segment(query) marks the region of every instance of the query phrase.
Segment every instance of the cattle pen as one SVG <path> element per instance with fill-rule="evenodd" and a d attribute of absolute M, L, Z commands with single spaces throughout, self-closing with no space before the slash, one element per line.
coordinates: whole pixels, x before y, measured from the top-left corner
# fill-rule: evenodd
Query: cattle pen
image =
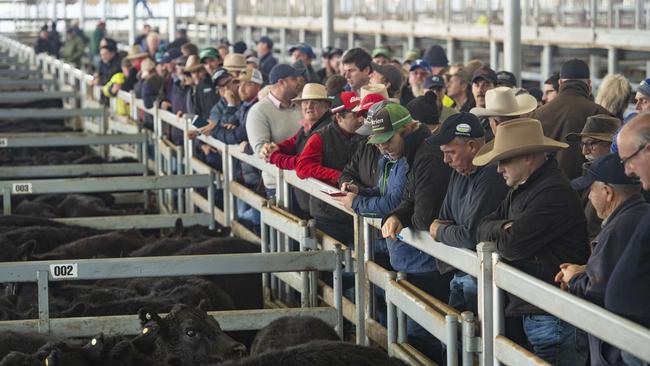
<path fill-rule="evenodd" d="M 54 318 L 49 315 L 48 290 L 51 282 L 142 277 L 261 273 L 266 309 L 210 312 L 226 331 L 259 329 L 283 315 L 309 315 L 318 317 L 333 325 L 342 337 L 344 318 L 355 326 L 357 344 L 377 344 L 412 366 L 433 364 L 407 342 L 406 317 L 413 319 L 446 346 L 446 365 L 497 365 L 543 365 L 547 363 L 505 337 L 504 293 L 509 292 L 615 346 L 650 361 L 650 331 L 630 321 L 541 281 L 499 260 L 494 243 L 479 243 L 476 252 L 451 247 L 435 241 L 427 233 L 407 229 L 402 232 L 404 242 L 478 279 L 478 313 L 460 312 L 448 306 L 445 299 L 435 299 L 409 283 L 406 275 L 386 270 L 374 262 L 371 247 L 375 229 L 382 227 L 380 220 L 354 215 L 355 248 L 344 245 L 316 229 L 313 222 L 301 219 L 288 212 L 291 188 L 302 190 L 314 198 L 341 207 L 322 189 L 331 187 L 316 180 L 299 178 L 294 172 L 280 169 L 211 137 L 199 136 L 200 142 L 220 151 L 222 170 L 218 172 L 195 157 L 192 140 L 176 145 L 165 132 L 170 126 L 186 133 L 190 130 L 191 118 L 177 116 L 156 107 L 148 108 L 132 93 L 119 92 L 106 108 L 100 105 L 100 88 L 87 85 L 91 75 L 6 37 L 0 36 L 0 50 L 5 55 L 0 61 L 0 100 L 34 100 L 41 98 L 61 98 L 69 100 L 64 108 L 55 110 L 0 109 L 0 119 L 31 118 L 68 118 L 84 132 L 22 133 L 0 133 L 0 148 L 93 145 L 105 158 L 129 156 L 137 159 L 135 163 L 16 167 L 0 167 L 0 185 L 5 215 L 12 213 L 11 196 L 59 193 L 99 192 L 137 192 L 143 205 L 149 203 L 149 191 L 156 191 L 157 214 L 106 217 L 56 218 L 61 222 L 102 229 L 151 228 L 172 228 L 179 218 L 184 225 L 229 226 L 233 235 L 260 244 L 259 253 L 137 258 L 120 258 L 11 262 L 0 263 L 0 283 L 34 282 L 38 285 L 38 319 L 1 321 L 0 330 L 34 331 L 70 336 L 91 336 L 100 331 L 137 334 L 136 316 L 126 315 L 102 317 Z M 234 179 L 235 165 L 242 162 L 276 177 L 277 199 L 271 202 Z M 242 201 L 261 212 L 261 230 L 257 234 L 237 221 L 236 201 Z M 379 289 L 385 292 L 387 311 L 386 328 L 376 319 L 373 293 Z M 354 272 L 354 299 L 343 297 L 343 272 Z M 153 131 L 134 123 L 142 112 L 153 117 Z M 300 308 L 285 308 L 293 290 L 300 294 Z M 333 281 L 330 286 L 317 277 L 316 271 L 333 272 Z M 117 113 L 117 100 L 129 105 L 126 117 Z M 223 208 L 216 207 L 217 191 L 223 193 Z M 31 88 L 27 91 L 14 92 L 18 88 Z"/>

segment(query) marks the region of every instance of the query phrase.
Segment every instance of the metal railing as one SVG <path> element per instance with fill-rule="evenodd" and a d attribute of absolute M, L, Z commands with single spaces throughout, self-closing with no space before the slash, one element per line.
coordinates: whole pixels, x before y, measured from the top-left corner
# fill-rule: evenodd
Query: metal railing
<path fill-rule="evenodd" d="M 379 227 L 379 220 L 364 218 L 354 215 L 355 235 L 355 249 L 347 248 L 351 261 L 346 261 L 346 267 L 355 271 L 356 295 L 355 303 L 340 299 L 341 313 L 357 326 L 357 342 L 365 344 L 371 339 L 386 346 L 392 354 L 414 364 L 423 359 L 405 340 L 405 317 L 409 316 L 442 341 L 453 351 L 458 343 L 463 345 L 462 361 L 465 366 L 473 363 L 476 357 L 482 366 L 502 363 L 517 364 L 544 364 L 542 360 L 504 336 L 503 290 L 508 292 L 588 332 L 596 334 L 604 340 L 645 360 L 650 360 L 650 330 L 558 289 L 518 270 L 499 260 L 494 243 L 478 243 L 477 252 L 450 247 L 432 240 L 428 233 L 404 229 L 401 234 L 404 242 L 477 278 L 478 290 L 478 315 L 467 312 L 461 314 L 445 306 L 446 299 L 436 299 L 429 297 L 413 286 L 400 274 L 384 270 L 372 260 L 371 241 L 373 229 Z M 313 249 L 315 236 L 310 233 L 310 224 L 287 214 L 289 186 L 293 186 L 335 207 L 339 204 L 320 191 L 324 183 L 309 179 L 301 180 L 291 171 L 283 171 L 254 157 L 239 153 L 237 145 L 230 146 L 204 135 L 200 140 L 216 149 L 222 154 L 223 170 L 217 179 L 224 195 L 224 209 L 220 212 L 215 209 L 214 218 L 222 224 L 238 227 L 234 205 L 235 199 L 243 201 L 260 210 L 262 218 L 261 243 L 263 251 L 270 252 L 281 249 L 288 238 L 298 240 L 302 250 Z M 276 205 L 268 205 L 265 199 L 241 188 L 241 184 L 233 181 L 233 165 L 238 159 L 275 176 L 278 197 Z M 311 276 L 298 276 L 278 273 L 276 277 L 288 287 L 301 290 L 302 305 L 314 303 L 315 288 L 319 288 L 324 301 L 336 305 L 335 289 L 329 289 Z M 388 328 L 383 328 L 372 316 L 373 298 L 371 294 L 373 286 L 385 289 L 388 306 Z M 156 130 L 153 134 L 155 139 L 161 139 L 160 130 L 163 123 L 171 124 L 187 133 L 189 124 L 187 119 L 165 114 L 155 109 L 149 110 L 154 114 Z M 202 173 L 213 170 L 192 156 L 192 142 L 185 141 L 183 162 L 185 174 Z M 194 191 L 187 200 L 187 205 L 205 210 L 209 205 Z M 41 57 L 44 69 L 55 67 L 49 57 Z M 458 362 L 455 352 L 448 351 L 448 364 L 452 365 Z M 264 276 L 265 288 L 273 287 L 273 276 Z M 139 101 L 131 99 L 132 105 L 138 105 Z M 6 45 L 7 39 L 0 39 Z M 325 246 L 326 239 L 320 245 Z"/>

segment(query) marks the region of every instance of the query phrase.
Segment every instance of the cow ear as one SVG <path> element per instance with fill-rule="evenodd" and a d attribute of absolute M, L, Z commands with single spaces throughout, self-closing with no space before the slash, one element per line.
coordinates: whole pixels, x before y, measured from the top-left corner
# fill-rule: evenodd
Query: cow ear
<path fill-rule="evenodd" d="M 153 322 L 160 322 L 161 319 L 159 315 L 149 309 L 145 308 L 142 308 L 138 310 L 138 315 L 140 320 L 141 326 L 143 326 L 148 323 Z"/>
<path fill-rule="evenodd" d="M 204 298 L 202 299 L 201 299 L 197 307 L 196 308 L 203 311 L 207 312 L 209 310 L 209 306 L 208 301 Z"/>
<path fill-rule="evenodd" d="M 32 239 L 28 241 L 27 241 L 22 244 L 19 245 L 16 251 L 16 257 L 17 261 L 19 259 L 23 261 L 27 261 L 28 260 L 34 256 L 34 251 L 37 245 L 36 240 Z"/>

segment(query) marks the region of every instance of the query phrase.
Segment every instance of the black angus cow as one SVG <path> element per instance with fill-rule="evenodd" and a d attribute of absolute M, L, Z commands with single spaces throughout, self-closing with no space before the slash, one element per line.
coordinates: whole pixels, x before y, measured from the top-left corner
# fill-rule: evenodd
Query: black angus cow
<path fill-rule="evenodd" d="M 58 338 L 46 335 L 33 333 L 23 333 L 12 331 L 4 331 L 0 333 L 0 360 L 13 351 L 25 353 L 33 353 L 49 342 L 59 341 Z"/>
<path fill-rule="evenodd" d="M 221 328 L 218 322 L 199 307 L 191 307 L 177 303 L 163 319 L 156 313 L 143 308 L 139 312 L 142 328 L 141 335 L 134 339 L 140 352 L 151 355 L 155 362 L 166 365 L 183 366 L 200 366 L 219 363 L 229 359 L 237 359 L 246 356 L 246 347 L 229 337 Z"/>
<path fill-rule="evenodd" d="M 71 259 L 84 259 L 100 257 L 114 258 L 126 256 L 130 253 L 146 244 L 144 236 L 137 230 L 127 230 L 123 231 L 116 231 L 87 237 L 65 244 L 45 253 L 36 255 L 30 258 L 32 260 L 48 260 Z"/>
<path fill-rule="evenodd" d="M 350 365 L 361 366 L 404 366 L 407 364 L 398 359 L 390 357 L 381 349 L 362 346 L 342 342 L 322 341 L 314 341 L 303 345 L 292 347 L 279 351 L 269 352 L 245 358 L 240 360 L 223 363 L 220 366 L 302 366 L 306 365 L 315 366 L 346 366 Z"/>
<path fill-rule="evenodd" d="M 250 354 L 255 355 L 271 351 L 276 351 L 303 344 L 316 340 L 340 341 L 341 340 L 333 328 L 321 319 L 309 316 L 295 316 L 291 317 L 283 317 L 275 320 L 258 332 L 251 346 Z"/>

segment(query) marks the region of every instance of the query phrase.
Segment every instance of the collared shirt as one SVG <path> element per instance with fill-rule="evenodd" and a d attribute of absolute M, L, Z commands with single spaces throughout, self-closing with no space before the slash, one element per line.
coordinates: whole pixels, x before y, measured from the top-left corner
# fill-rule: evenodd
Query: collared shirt
<path fill-rule="evenodd" d="M 268 97 L 272 104 L 278 109 L 286 109 L 291 107 L 283 107 L 282 105 L 282 101 L 281 101 L 276 97 L 274 96 L 272 92 L 268 92 Z"/>

